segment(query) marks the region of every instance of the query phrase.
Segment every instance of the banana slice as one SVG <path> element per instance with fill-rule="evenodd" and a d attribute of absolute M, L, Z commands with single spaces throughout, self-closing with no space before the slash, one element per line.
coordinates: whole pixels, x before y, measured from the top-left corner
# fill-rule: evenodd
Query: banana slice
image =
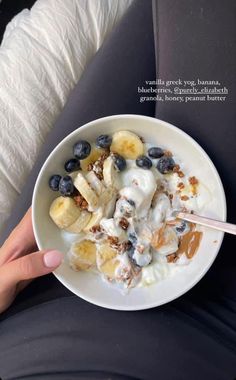
<path fill-rule="evenodd" d="M 135 134 L 129 131 L 119 131 L 115 133 L 114 133 L 110 150 L 119 154 L 123 156 L 124 158 L 129 159 L 136 159 L 139 155 L 143 155 L 144 151 L 144 145 L 139 137 Z"/>
<path fill-rule="evenodd" d="M 116 258 L 117 256 L 117 252 L 115 249 L 111 248 L 109 244 L 106 242 L 98 246 L 97 253 L 97 266 L 100 271 L 107 277 L 111 279 L 115 279 L 115 277 L 116 271 L 120 263 L 120 261 Z"/>
<path fill-rule="evenodd" d="M 117 198 L 117 192 L 114 190 L 116 189 L 108 188 L 104 191 L 103 195 L 104 203 L 104 215 L 102 215 L 106 218 L 111 218 L 113 215 L 115 211 L 116 204 Z"/>
<path fill-rule="evenodd" d="M 97 209 L 99 201 L 99 199 L 97 195 L 88 182 L 82 173 L 78 173 L 74 181 L 74 185 L 80 193 L 85 199 L 88 203 L 89 207 L 89 211 L 94 211 Z"/>
<path fill-rule="evenodd" d="M 105 151 L 104 149 L 95 147 L 92 147 L 90 154 L 88 157 L 80 161 L 80 165 L 82 170 L 85 172 L 89 171 L 88 170 L 88 165 L 93 163 L 98 160 Z"/>
<path fill-rule="evenodd" d="M 154 207 L 150 209 L 149 218 L 150 224 L 151 222 L 152 227 L 158 227 L 161 223 L 165 221 L 169 211 L 170 214 L 171 206 L 170 201 L 167 195 L 163 193 L 161 193 L 156 196 L 154 204 Z"/>
<path fill-rule="evenodd" d="M 92 215 L 91 219 L 90 219 L 88 224 L 84 227 L 83 231 L 87 233 L 90 232 L 91 228 L 95 226 L 99 225 L 101 218 L 102 220 L 103 214 L 103 208 L 101 207 L 97 209 L 96 212 L 93 212 Z"/>
<path fill-rule="evenodd" d="M 76 205 L 73 199 L 68 197 L 64 197 L 60 196 L 53 201 L 50 207 L 49 214 L 52 219 L 57 226 L 62 229 L 66 228 L 75 222 L 76 219 L 79 218 L 81 210 Z"/>
<path fill-rule="evenodd" d="M 117 269 L 119 265 L 119 261 L 117 260 L 110 260 L 103 264 L 99 269 L 102 273 L 110 279 L 115 279 L 116 275 L 115 274 Z"/>
<path fill-rule="evenodd" d="M 109 201 L 110 202 L 114 195 L 116 196 L 117 194 L 117 190 L 115 188 L 111 187 L 104 187 L 104 190 L 100 196 L 100 202 L 102 205 L 106 205 Z"/>
<path fill-rule="evenodd" d="M 79 217 L 76 220 L 73 224 L 66 228 L 64 229 L 67 231 L 71 233 L 73 233 L 77 234 L 81 232 L 86 226 L 89 222 L 91 218 L 92 214 L 89 212 L 85 210 L 82 210 Z"/>
<path fill-rule="evenodd" d="M 75 171 L 71 173 L 68 175 L 72 178 L 73 182 L 80 171 Z"/>
<path fill-rule="evenodd" d="M 69 254 L 69 258 L 71 267 L 75 270 L 79 271 L 80 270 L 87 270 L 96 265 L 96 247 L 95 243 L 89 240 L 85 239 L 83 240 L 72 244 Z"/>
<path fill-rule="evenodd" d="M 104 161 L 103 168 L 103 176 L 104 182 L 107 187 L 113 187 L 117 189 L 119 189 L 120 185 L 119 174 L 115 168 L 114 163 L 114 162 L 111 156 L 110 156 Z"/>
<path fill-rule="evenodd" d="M 91 171 L 86 174 L 86 178 L 93 190 L 100 196 L 105 189 L 104 185 L 103 184 L 96 175 L 93 171 Z"/>
<path fill-rule="evenodd" d="M 100 225 L 105 234 L 109 236 L 113 236 L 119 238 L 119 241 L 123 241 L 127 240 L 127 236 L 124 230 L 120 227 L 118 222 L 113 218 L 108 218 L 110 219 L 104 218 L 102 218 L 100 222 Z"/>

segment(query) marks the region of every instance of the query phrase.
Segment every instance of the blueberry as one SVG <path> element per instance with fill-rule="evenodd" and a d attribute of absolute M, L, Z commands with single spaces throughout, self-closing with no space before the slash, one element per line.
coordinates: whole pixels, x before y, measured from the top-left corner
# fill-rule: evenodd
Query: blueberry
<path fill-rule="evenodd" d="M 62 196 L 71 196 L 74 192 L 75 189 L 73 183 L 72 178 L 69 176 L 64 176 L 66 177 L 62 177 L 59 183 L 59 190 Z"/>
<path fill-rule="evenodd" d="M 52 175 L 49 180 L 49 185 L 50 189 L 54 191 L 58 191 L 59 189 L 59 183 L 61 179 L 61 176 L 59 175 Z"/>
<path fill-rule="evenodd" d="M 172 157 L 164 157 L 160 158 L 157 164 L 157 168 L 162 174 L 166 174 L 172 171 L 175 165 L 175 163 Z"/>
<path fill-rule="evenodd" d="M 188 222 L 184 221 L 180 221 L 174 228 L 175 229 L 177 234 L 180 235 L 180 236 L 185 234 L 190 231 L 190 227 Z"/>
<path fill-rule="evenodd" d="M 128 252 L 128 256 L 132 263 L 135 264 L 136 264 L 135 260 L 133 258 L 134 253 L 135 249 L 132 245 L 131 247 L 128 251 L 127 254 Z"/>
<path fill-rule="evenodd" d="M 164 154 L 164 153 L 163 149 L 162 149 L 158 147 L 152 147 L 148 149 L 148 153 L 149 157 L 154 158 L 159 158 L 163 156 Z"/>
<path fill-rule="evenodd" d="M 75 144 L 73 148 L 73 152 L 75 157 L 79 159 L 84 159 L 88 157 L 91 151 L 91 147 L 90 143 L 84 140 L 81 140 L 76 143 Z"/>
<path fill-rule="evenodd" d="M 152 166 L 152 161 L 146 156 L 139 156 L 136 160 L 136 165 L 139 167 L 146 169 L 150 169 Z"/>
<path fill-rule="evenodd" d="M 133 246 L 135 246 L 137 242 L 137 235 L 134 233 L 129 233 L 128 237 L 130 242 L 131 242 Z"/>
<path fill-rule="evenodd" d="M 123 171 L 126 167 L 127 166 L 126 161 L 122 156 L 116 153 L 113 157 L 114 163 L 115 166 L 118 171 Z"/>
<path fill-rule="evenodd" d="M 96 141 L 96 145 L 100 148 L 109 148 L 112 142 L 112 137 L 108 135 L 101 135 L 97 137 Z"/>
<path fill-rule="evenodd" d="M 127 199 L 127 201 L 131 206 L 135 207 L 136 206 L 134 201 L 131 199 Z"/>
<path fill-rule="evenodd" d="M 70 173 L 72 172 L 80 169 L 80 161 L 78 159 L 74 158 L 71 159 L 67 161 L 66 162 L 64 166 L 64 167 L 66 171 L 66 172 Z"/>

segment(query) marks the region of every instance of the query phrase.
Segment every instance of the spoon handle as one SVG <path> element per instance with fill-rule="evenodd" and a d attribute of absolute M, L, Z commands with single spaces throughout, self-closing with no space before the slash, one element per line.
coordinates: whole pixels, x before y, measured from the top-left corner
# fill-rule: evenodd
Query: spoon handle
<path fill-rule="evenodd" d="M 220 230 L 231 234 L 236 235 L 236 225 L 216 220 L 200 216 L 193 214 L 181 212 L 178 212 L 177 217 L 178 218 L 191 222 L 205 226 L 218 230 Z"/>

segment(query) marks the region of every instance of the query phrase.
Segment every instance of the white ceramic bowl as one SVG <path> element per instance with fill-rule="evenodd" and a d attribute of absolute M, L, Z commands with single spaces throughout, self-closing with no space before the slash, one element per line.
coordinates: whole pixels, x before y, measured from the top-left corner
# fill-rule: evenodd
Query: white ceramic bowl
<path fill-rule="evenodd" d="M 71 241 L 75 240 L 77 236 L 62 232 L 52 221 L 49 216 L 49 208 L 52 201 L 58 194 L 50 190 L 48 186 L 48 180 L 51 175 L 57 173 L 63 173 L 64 162 L 71 157 L 73 144 L 79 139 L 85 139 L 91 142 L 95 141 L 96 137 L 101 134 L 107 133 L 111 134 L 119 130 L 130 130 L 143 137 L 146 142 L 150 142 L 154 145 L 164 145 L 175 154 L 196 177 L 210 189 L 211 196 L 203 214 L 224 221 L 226 217 L 226 204 L 224 190 L 219 176 L 212 162 L 202 148 L 188 135 L 177 128 L 163 121 L 149 117 L 134 115 L 117 115 L 99 119 L 91 122 L 76 130 L 65 138 L 52 152 L 41 169 L 35 186 L 32 205 L 33 211 L 33 224 L 35 236 L 39 249 L 54 248 L 66 253 L 69 248 Z M 147 287 L 134 288 L 130 290 L 128 294 L 124 295 L 114 287 L 108 285 L 97 275 L 85 272 L 76 272 L 71 269 L 66 261 L 54 272 L 55 276 L 69 289 L 78 296 L 94 304 L 111 309 L 124 310 L 140 310 L 155 307 L 173 300 L 185 293 L 199 281 L 211 266 L 218 252 L 222 242 L 223 236 L 222 232 L 204 228 L 204 234 L 199 248 L 191 263 L 185 267 L 183 271 Z"/>

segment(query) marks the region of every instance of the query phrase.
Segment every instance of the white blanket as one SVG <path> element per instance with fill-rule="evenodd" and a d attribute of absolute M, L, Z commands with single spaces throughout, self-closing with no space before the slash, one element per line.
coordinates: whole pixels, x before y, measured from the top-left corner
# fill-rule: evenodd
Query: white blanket
<path fill-rule="evenodd" d="M 64 105 L 70 92 L 78 81 L 85 67 L 101 45 L 106 37 L 130 5 L 133 0 L 38 0 L 30 11 L 25 9 L 8 24 L 0 50 L 0 206 L 0 234 L 6 220 L 9 216 L 16 200 L 35 161 L 42 145 Z"/>

